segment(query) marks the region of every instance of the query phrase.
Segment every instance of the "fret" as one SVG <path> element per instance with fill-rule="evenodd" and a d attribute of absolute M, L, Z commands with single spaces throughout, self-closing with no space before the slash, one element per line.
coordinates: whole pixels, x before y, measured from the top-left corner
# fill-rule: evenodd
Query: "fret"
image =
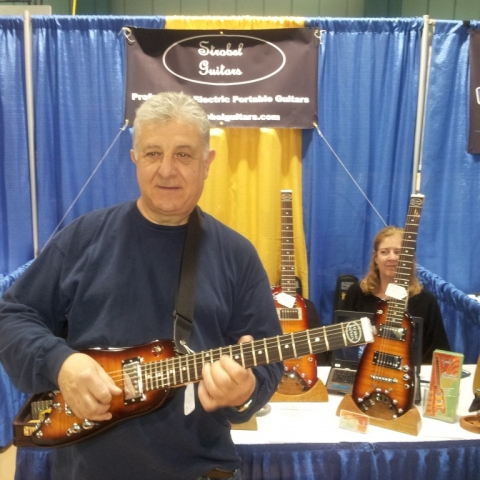
<path fill-rule="evenodd" d="M 345 345 L 347 341 L 346 338 L 345 333 L 344 326 L 345 325 L 341 324 L 342 337 L 344 341 Z"/>
<path fill-rule="evenodd" d="M 241 359 L 241 363 L 244 368 L 245 368 L 245 361 L 243 345 L 241 344 L 239 344 L 240 355 Z"/>
<path fill-rule="evenodd" d="M 185 359 L 183 370 L 186 376 L 186 383 L 190 383 L 192 380 L 192 378 L 190 372 L 190 363 L 189 365 L 190 356 L 187 356 Z"/>
<path fill-rule="evenodd" d="M 192 357 L 191 367 L 193 368 L 192 375 L 193 379 L 198 379 L 199 377 L 197 366 L 198 363 L 197 354 L 193 354 Z"/>
<path fill-rule="evenodd" d="M 279 338 L 279 349 L 281 353 L 282 357 L 282 360 L 291 359 L 289 358 L 294 358 L 294 353 L 293 346 L 291 340 L 291 336 L 289 335 L 284 335 L 280 337 Z"/>
<path fill-rule="evenodd" d="M 253 359 L 253 365 L 256 366 L 257 366 L 257 363 L 255 350 L 255 346 L 254 342 L 251 342 L 251 347 Z"/>
<path fill-rule="evenodd" d="M 281 337 L 279 336 L 277 336 L 277 342 L 278 356 L 279 360 L 283 361 L 283 357 L 282 352 L 280 340 Z"/>
<path fill-rule="evenodd" d="M 148 375 L 150 379 L 149 383 L 150 387 L 151 390 L 158 389 L 159 389 L 158 374 L 159 362 L 152 362 L 149 367 L 148 370 Z"/>
<path fill-rule="evenodd" d="M 164 362 L 155 362 L 154 375 L 156 389 L 163 388 L 165 385 L 165 383 Z M 161 381 L 161 386 L 160 384 Z"/>
<path fill-rule="evenodd" d="M 143 383 L 147 391 L 148 391 L 152 390 L 151 385 L 151 375 L 148 373 L 151 368 L 151 364 L 141 365 L 142 376 L 143 378 Z"/>
<path fill-rule="evenodd" d="M 184 382 L 183 374 L 184 372 L 182 366 L 182 356 L 178 356 L 180 357 L 177 357 L 178 368 L 177 368 L 179 372 L 180 376 L 180 384 L 183 384 Z"/>
<path fill-rule="evenodd" d="M 209 351 L 206 351 L 204 357 L 205 355 L 205 361 L 208 362 L 213 363 L 214 360 L 213 359 L 211 354 L 211 350 L 207 350 Z"/>
<path fill-rule="evenodd" d="M 266 343 L 266 339 L 263 339 L 264 347 L 266 362 L 266 363 L 270 363 L 269 359 L 269 355 L 268 348 Z"/>
<path fill-rule="evenodd" d="M 324 335 L 326 346 L 327 346 L 327 350 L 330 350 L 330 348 L 328 340 L 326 331 L 326 327 L 324 325 L 323 329 L 324 331 Z"/>
<path fill-rule="evenodd" d="M 174 362 L 175 358 L 173 356 L 173 358 L 169 360 L 168 365 L 169 366 L 168 373 L 168 384 L 171 385 L 177 384 L 176 379 L 176 375 Z"/>
<path fill-rule="evenodd" d="M 294 356 L 294 358 L 298 358 L 300 356 L 298 355 L 297 354 L 296 345 L 295 341 L 295 337 L 293 335 L 293 331 L 291 334 L 292 345 Z"/>

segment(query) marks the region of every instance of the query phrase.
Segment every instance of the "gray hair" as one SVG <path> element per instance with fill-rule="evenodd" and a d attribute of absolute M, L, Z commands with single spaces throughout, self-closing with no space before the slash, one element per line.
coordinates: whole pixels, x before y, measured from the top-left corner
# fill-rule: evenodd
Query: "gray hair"
<path fill-rule="evenodd" d="M 190 96 L 181 92 L 163 92 L 149 98 L 137 109 L 135 119 L 133 124 L 134 130 L 133 137 L 134 147 L 135 149 L 136 135 L 141 129 L 144 123 L 156 123 L 161 124 L 176 120 L 189 123 L 198 128 L 201 137 L 205 145 L 205 149 L 208 150 L 210 141 L 210 124 L 207 114 L 201 105 Z"/>

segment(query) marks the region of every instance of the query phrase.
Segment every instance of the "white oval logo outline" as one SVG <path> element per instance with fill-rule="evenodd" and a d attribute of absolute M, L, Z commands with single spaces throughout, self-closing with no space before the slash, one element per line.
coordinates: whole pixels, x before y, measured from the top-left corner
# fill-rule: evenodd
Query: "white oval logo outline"
<path fill-rule="evenodd" d="M 360 342 L 362 338 L 362 330 L 358 323 L 354 322 L 348 322 L 346 326 L 345 325 L 345 330 L 346 336 L 349 341 L 351 344 L 355 344 Z"/>
<path fill-rule="evenodd" d="M 211 35 L 202 35 L 186 38 L 172 44 L 164 53 L 162 57 L 162 62 L 165 68 L 173 75 L 184 80 L 194 83 L 209 85 L 213 86 L 218 85 L 228 86 L 231 85 L 240 85 L 254 83 L 271 77 L 283 69 L 286 63 L 286 57 L 283 51 L 278 47 L 272 43 L 256 37 L 245 35 L 240 35 L 236 34 L 230 35 L 215 34 Z M 198 38 L 223 37 L 223 38 L 228 37 L 236 37 L 253 39 L 267 44 L 273 47 L 279 51 L 283 59 L 282 63 L 279 68 L 270 74 L 260 78 L 243 82 L 223 83 L 216 83 L 194 80 L 180 75 L 176 73 L 168 67 L 165 61 L 165 58 L 168 52 L 176 46 L 189 40 L 194 40 Z"/>

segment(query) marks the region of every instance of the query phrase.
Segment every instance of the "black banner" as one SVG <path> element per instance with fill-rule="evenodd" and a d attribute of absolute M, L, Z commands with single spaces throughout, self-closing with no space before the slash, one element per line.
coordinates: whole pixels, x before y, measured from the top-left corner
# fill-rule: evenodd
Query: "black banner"
<path fill-rule="evenodd" d="M 318 31 L 310 28 L 291 28 L 256 30 L 172 30 L 125 27 L 127 58 L 127 73 L 125 117 L 131 123 L 140 104 L 150 96 L 163 91 L 181 91 L 191 95 L 207 110 L 212 126 L 235 127 L 312 128 L 312 122 L 317 121 Z"/>
<path fill-rule="evenodd" d="M 469 130 L 468 153 L 475 154 L 480 154 L 480 30 L 470 30 L 470 104 L 469 115 L 470 119 Z"/>

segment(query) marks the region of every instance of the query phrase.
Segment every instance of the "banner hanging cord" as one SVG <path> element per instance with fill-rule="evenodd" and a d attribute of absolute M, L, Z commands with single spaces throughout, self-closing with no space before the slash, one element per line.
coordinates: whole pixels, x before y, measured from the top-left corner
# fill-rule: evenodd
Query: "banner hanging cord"
<path fill-rule="evenodd" d="M 345 165 L 324 136 L 315 122 L 313 124 L 319 135 L 323 140 L 347 174 L 353 182 L 357 188 L 378 216 L 385 226 L 387 226 L 387 224 L 381 215 L 369 199 L 360 186 L 350 173 Z"/>
<path fill-rule="evenodd" d="M 60 227 L 65 219 L 76 203 L 90 182 L 117 141 L 120 136 L 126 129 L 129 123 L 128 119 L 127 119 L 115 138 L 89 177 L 81 189 L 76 197 L 73 201 L 60 221 L 45 244 L 46 246 L 49 242 L 57 232 Z"/>

